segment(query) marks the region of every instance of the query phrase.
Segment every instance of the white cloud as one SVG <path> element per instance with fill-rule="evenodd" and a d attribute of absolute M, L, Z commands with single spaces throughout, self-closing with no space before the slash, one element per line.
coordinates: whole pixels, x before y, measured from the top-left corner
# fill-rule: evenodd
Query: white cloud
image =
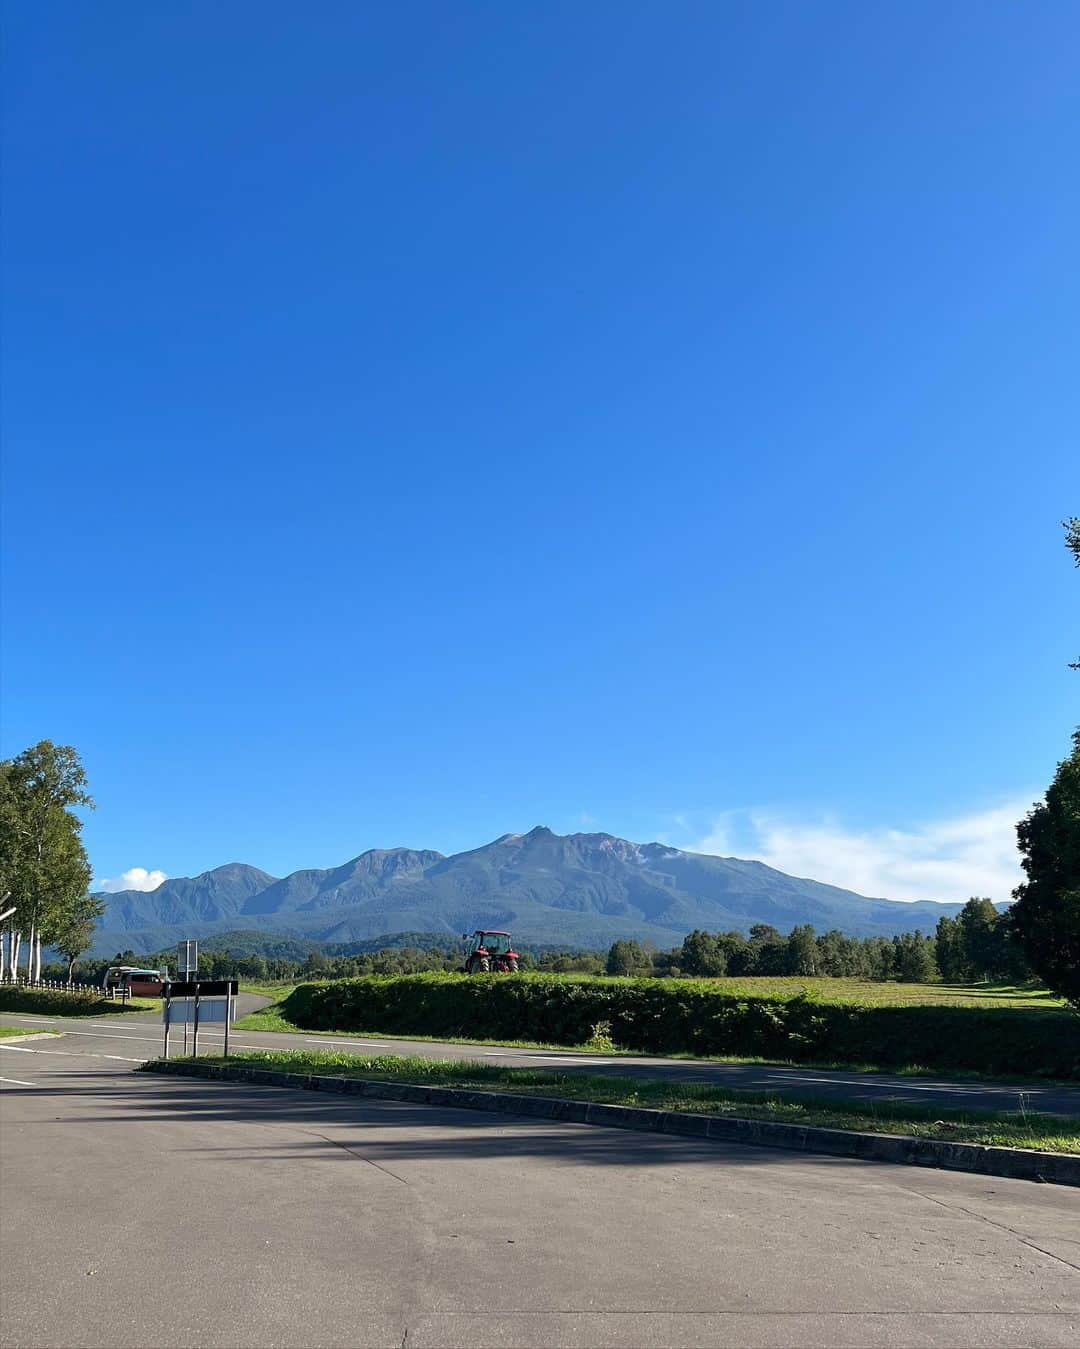
<path fill-rule="evenodd" d="M 167 878 L 167 874 L 161 870 L 150 870 L 140 867 L 133 867 L 114 878 L 94 881 L 94 889 L 108 893 L 114 893 L 125 890 L 133 890 L 145 892 L 156 890 Z"/>
<path fill-rule="evenodd" d="M 868 896 L 902 900 L 924 899 L 962 901 L 974 895 L 1005 901 L 1022 878 L 1014 826 L 1032 806 L 1032 798 L 1023 798 L 970 814 L 948 817 L 902 829 L 850 830 L 834 819 L 800 823 L 765 811 L 729 812 L 715 820 L 707 835 L 694 846 L 694 851 L 759 860 L 789 874 L 833 884 Z"/>

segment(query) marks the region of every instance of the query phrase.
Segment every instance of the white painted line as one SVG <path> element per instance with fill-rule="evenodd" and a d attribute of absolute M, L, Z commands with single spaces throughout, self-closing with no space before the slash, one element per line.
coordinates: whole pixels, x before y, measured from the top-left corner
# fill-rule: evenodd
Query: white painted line
<path fill-rule="evenodd" d="M 595 1066 L 609 1066 L 613 1061 L 596 1059 L 591 1056 L 579 1057 L 574 1057 L 567 1055 L 555 1055 L 529 1054 L 521 1056 L 533 1060 L 567 1063 L 575 1065 L 582 1064 L 589 1064 Z"/>
<path fill-rule="evenodd" d="M 96 1053 L 89 1051 L 65 1050 L 28 1049 L 21 1051 L 35 1054 L 56 1055 L 74 1057 L 94 1057 L 108 1059 L 116 1059 L 129 1062 L 144 1063 L 145 1059 L 135 1057 Z M 10 1048 L 17 1048 L 14 1046 L 6 1046 Z"/>
<path fill-rule="evenodd" d="M 34 1083 L 15 1079 L 11 1079 L 4 1077 L 0 1077 L 0 1082 L 2 1082 L 29 1087 L 38 1085 Z"/>
<path fill-rule="evenodd" d="M 358 1039 L 336 1040 L 305 1037 L 305 1043 L 321 1045 L 325 1047 L 332 1047 L 343 1046 L 348 1047 L 357 1046 L 372 1047 L 384 1049 L 390 1049 L 396 1047 L 385 1043 Z"/>

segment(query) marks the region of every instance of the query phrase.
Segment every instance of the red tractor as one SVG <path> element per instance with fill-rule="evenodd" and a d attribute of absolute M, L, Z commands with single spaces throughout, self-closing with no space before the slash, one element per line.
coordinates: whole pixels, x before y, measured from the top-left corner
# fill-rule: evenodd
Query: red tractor
<path fill-rule="evenodd" d="M 518 953 L 514 950 L 509 932 L 490 930 L 477 930 L 470 936 L 463 933 L 463 940 L 471 944 L 462 971 L 469 974 L 486 973 L 492 971 L 500 973 L 512 973 L 518 971 Z"/>

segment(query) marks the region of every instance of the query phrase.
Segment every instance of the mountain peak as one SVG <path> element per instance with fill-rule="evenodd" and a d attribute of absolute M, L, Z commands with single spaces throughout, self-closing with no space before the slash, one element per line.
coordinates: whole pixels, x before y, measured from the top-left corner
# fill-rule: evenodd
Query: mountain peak
<path fill-rule="evenodd" d="M 254 926 L 265 932 L 321 940 L 363 940 L 394 932 L 457 933 L 479 927 L 508 928 L 519 942 L 605 947 L 618 938 L 651 939 L 661 946 L 676 946 L 691 929 L 748 931 L 754 923 L 769 923 L 783 930 L 809 922 L 821 932 L 834 928 L 855 936 L 890 935 L 932 925 L 938 916 L 957 913 L 961 905 L 913 905 L 864 897 L 834 886 L 790 876 L 761 863 L 685 852 L 661 843 L 639 844 L 602 832 L 561 835 L 539 824 L 524 834 L 509 833 L 477 848 L 448 856 L 429 850 L 373 848 L 334 868 L 296 871 L 279 880 L 243 863 L 229 863 L 192 878 L 171 878 L 152 892 L 127 891 L 109 895 L 99 943 L 102 949 L 134 948 L 152 952 L 180 937 L 212 938 L 214 933 Z"/>

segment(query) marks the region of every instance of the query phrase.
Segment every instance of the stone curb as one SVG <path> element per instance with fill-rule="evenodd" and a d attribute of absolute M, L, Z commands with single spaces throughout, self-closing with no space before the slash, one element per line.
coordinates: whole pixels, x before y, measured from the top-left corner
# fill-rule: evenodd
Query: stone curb
<path fill-rule="evenodd" d="M 662 1133 L 842 1157 L 960 1171 L 1080 1187 L 1080 1155 L 1054 1153 L 724 1117 L 472 1089 L 429 1086 L 377 1080 L 303 1074 L 201 1063 L 195 1059 L 148 1062 L 140 1071 L 144 1071 L 356 1095 L 371 1098 L 502 1113 L 538 1119 Z"/>

